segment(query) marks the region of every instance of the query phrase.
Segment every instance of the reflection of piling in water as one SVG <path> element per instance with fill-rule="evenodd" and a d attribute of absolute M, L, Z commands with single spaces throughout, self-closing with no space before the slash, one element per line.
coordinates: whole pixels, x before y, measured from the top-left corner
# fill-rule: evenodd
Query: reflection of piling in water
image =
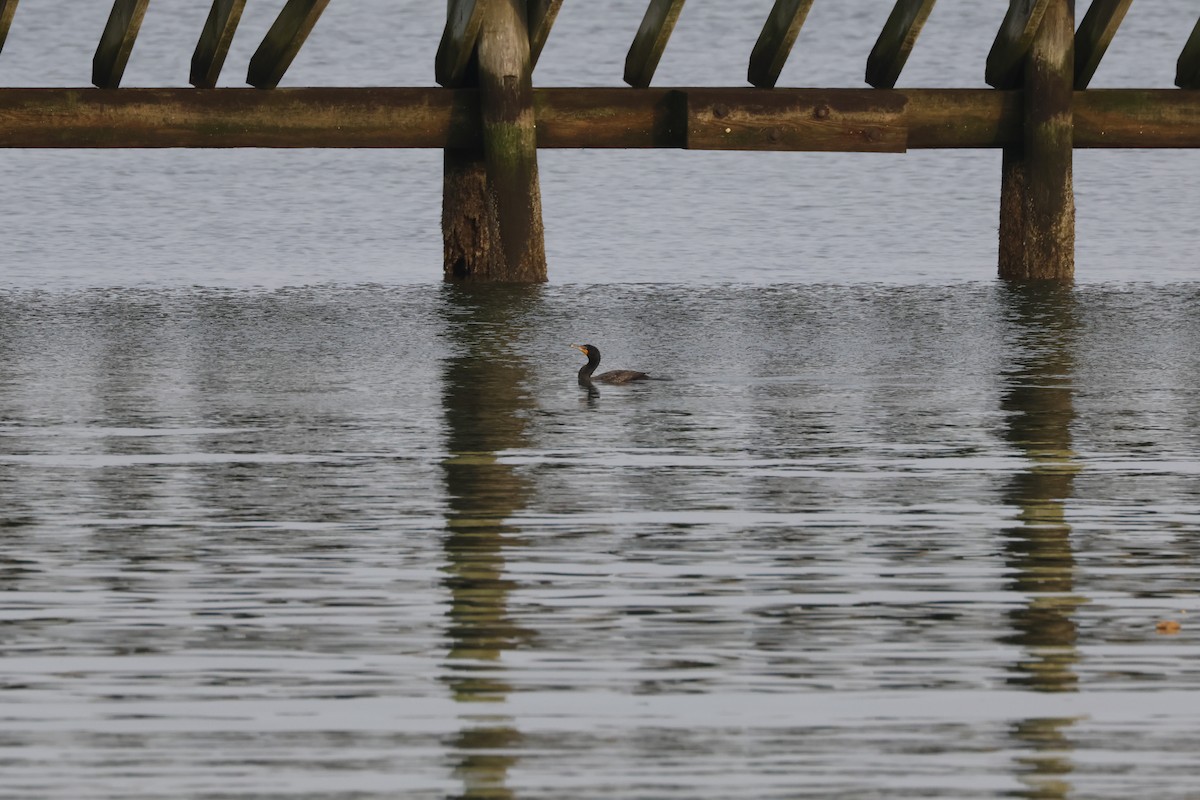
<path fill-rule="evenodd" d="M 1074 369 L 1074 333 L 1073 294 L 1068 290 L 1047 291 L 1015 286 L 1009 295 L 1021 353 L 1009 373 L 1001 407 L 1009 412 L 1007 438 L 1031 460 L 1029 469 L 1014 476 L 1005 494 L 1008 501 L 1019 509 L 1020 525 L 1009 530 L 1007 546 L 1013 591 L 1033 595 L 1028 606 L 1013 612 L 1014 632 L 1010 640 L 1026 647 L 1033 659 L 1018 665 L 1014 681 L 1046 690 L 1062 690 L 1074 686 L 1076 679 L 1071 667 L 1078 658 L 1074 648 L 1076 632 L 1072 614 L 1080 601 L 1074 591 L 1074 559 L 1070 543 L 1070 528 L 1064 517 L 1064 502 L 1070 497 L 1076 468 L 1069 429 L 1074 417 L 1072 378 Z"/>
<path fill-rule="evenodd" d="M 1070 427 L 1074 419 L 1073 391 L 1075 318 L 1073 294 L 1066 288 L 1045 292 L 1044 288 L 1012 287 L 1008 296 L 1019 349 L 1015 363 L 1006 375 L 1007 385 L 1000 404 L 1008 414 L 1007 439 L 1030 459 L 1029 469 L 1014 475 L 1005 493 L 1006 500 L 1019 509 L 1019 524 L 1007 531 L 1006 545 L 1012 592 L 1030 597 L 1027 604 L 1010 612 L 1011 632 L 1003 641 L 1022 647 L 1022 658 L 1012 666 L 1010 682 L 1046 692 L 1074 691 L 1077 686 L 1077 626 L 1073 616 L 1083 600 L 1074 593 L 1074 558 L 1063 507 L 1072 494 L 1074 476 L 1078 470 L 1072 448 Z M 1012 727 L 1012 736 L 1035 753 L 1018 759 L 1025 788 L 1021 797 L 1055 798 L 1068 796 L 1070 787 L 1064 778 L 1073 768 L 1067 755 L 1073 747 L 1066 733 L 1075 720 L 1038 718 L 1021 721 Z"/>
<path fill-rule="evenodd" d="M 516 531 L 506 522 L 526 505 L 531 491 L 527 481 L 496 457 L 500 451 L 525 445 L 524 411 L 533 405 L 525 389 L 529 369 L 511 353 L 509 338 L 518 327 L 515 319 L 525 295 L 522 291 L 478 293 L 448 287 L 446 308 L 455 354 L 446 361 L 443 373 L 443 398 L 446 428 L 447 456 L 443 462 L 448 504 L 445 579 L 450 595 L 446 681 L 459 703 L 501 702 L 512 688 L 500 676 L 502 654 L 526 641 L 531 634 L 508 619 L 508 597 L 514 583 L 505 577 L 505 554 Z M 472 725 L 461 730 L 450 743 L 460 759 L 456 771 L 464 783 L 463 797 L 507 797 L 506 778 L 520 734 L 506 717 L 481 709 L 463 712 Z"/>

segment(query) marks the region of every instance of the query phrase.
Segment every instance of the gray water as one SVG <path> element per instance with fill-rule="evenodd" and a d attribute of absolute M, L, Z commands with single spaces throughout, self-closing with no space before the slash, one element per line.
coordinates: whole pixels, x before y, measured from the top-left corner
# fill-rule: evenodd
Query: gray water
<path fill-rule="evenodd" d="M 471 290 L 440 285 L 440 156 L 434 152 L 4 151 L 0 163 L 0 472 L 0 798 L 337 798 L 1200 797 L 1200 676 L 1196 630 L 1200 505 L 1200 334 L 1194 153 L 1077 153 L 1079 285 L 1055 291 L 994 283 L 999 155 L 980 152 L 897 155 L 544 152 L 541 157 L 551 283 L 543 288 Z M 429 84 L 443 3 L 332 2 L 284 85 Z M 24 2 L 0 59 L 0 85 L 84 85 L 108 4 Z M 537 75 L 543 85 L 615 85 L 644 2 L 566 3 Z M 769 4 L 690 2 L 656 82 L 737 85 Z M 816 3 L 781 84 L 860 86 L 862 65 L 891 2 Z M 975 86 L 1003 7 L 942 0 L 900 83 Z M 1095 86 L 1167 86 L 1196 11 L 1183 1 L 1134 4 Z M 207 5 L 155 0 L 126 74 L 125 85 L 180 85 Z M 579 386 L 576 341 L 602 346 L 605 368 L 643 368 L 656 380 L 628 387 Z M 234 86 L 282 0 L 250 4 L 221 83 Z"/>

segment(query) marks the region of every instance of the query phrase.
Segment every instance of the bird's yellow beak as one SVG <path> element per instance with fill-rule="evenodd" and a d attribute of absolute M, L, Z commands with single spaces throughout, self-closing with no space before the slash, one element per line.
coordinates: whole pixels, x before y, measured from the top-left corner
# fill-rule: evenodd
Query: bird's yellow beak
<path fill-rule="evenodd" d="M 587 353 L 586 348 L 582 345 L 577 344 L 573 344 L 572 347 L 573 347 L 586 355 Z"/>

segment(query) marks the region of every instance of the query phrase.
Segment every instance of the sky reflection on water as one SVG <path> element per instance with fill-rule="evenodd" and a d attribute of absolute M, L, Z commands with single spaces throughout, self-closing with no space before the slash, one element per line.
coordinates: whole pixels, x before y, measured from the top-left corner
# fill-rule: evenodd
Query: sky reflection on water
<path fill-rule="evenodd" d="M 1185 796 L 1194 782 L 1196 557 L 1196 287 L 1096 287 L 1048 293 L 985 283 L 950 287 L 542 287 L 478 292 L 454 287 L 0 293 L 0 485 L 4 493 L 0 611 L 4 616 L 5 796 L 126 797 L 239 792 L 246 796 L 562 796 L 996 796 Z M 587 392 L 575 383 L 580 338 L 605 344 L 606 365 L 644 369 L 673 380 Z M 1155 633 L 1162 618 L 1183 620 L 1179 636 Z"/>

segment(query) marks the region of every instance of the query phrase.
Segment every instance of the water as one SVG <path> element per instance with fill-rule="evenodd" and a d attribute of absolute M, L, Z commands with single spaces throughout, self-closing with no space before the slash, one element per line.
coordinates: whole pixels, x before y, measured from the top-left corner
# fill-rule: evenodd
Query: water
<path fill-rule="evenodd" d="M 3 794 L 12 797 L 481 797 L 1060 796 L 1188 796 L 1197 784 L 1196 615 L 1200 332 L 1194 287 L 1094 287 L 1049 295 L 978 283 L 953 287 L 568 287 L 475 293 L 441 286 L 241 290 L 7 292 L 0 303 L 0 483 L 3 487 Z M 611 343 L 605 360 L 672 379 L 590 392 L 575 383 L 573 337 Z M 1178 636 L 1155 632 L 1164 618 L 1184 623 Z"/>
<path fill-rule="evenodd" d="M 999 159 L 993 152 L 895 155 L 543 152 L 549 286 L 470 291 L 440 284 L 440 156 L 422 152 L 7 152 L 0 157 L 6 229 L 0 263 L 0 798 L 343 798 L 1196 797 L 1200 686 L 1195 628 L 1200 518 L 1200 322 L 1196 319 L 1194 153 L 1077 153 L 1080 285 L 1054 292 L 994 283 Z M 430 84 L 441 4 L 332 3 L 284 84 Z M 0 85 L 83 85 L 106 7 L 23 3 L 0 61 Z M 644 3 L 622 0 L 604 7 L 567 3 L 538 71 L 543 85 L 614 85 Z M 657 83 L 739 85 L 764 9 L 694 1 L 684 12 Z M 864 58 L 891 3 L 816 4 L 781 84 L 859 85 Z M 982 85 L 982 61 L 1003 11 L 942 0 L 901 80 L 904 85 Z M 1166 86 L 1195 10 L 1177 1 L 1134 7 L 1094 85 Z M 126 74 L 126 85 L 181 85 L 205 5 L 155 0 Z M 579 387 L 577 341 L 601 345 L 605 368 L 643 368 L 661 380 L 625 387 Z M 222 82 L 233 86 L 281 2 L 249 5 Z"/>

